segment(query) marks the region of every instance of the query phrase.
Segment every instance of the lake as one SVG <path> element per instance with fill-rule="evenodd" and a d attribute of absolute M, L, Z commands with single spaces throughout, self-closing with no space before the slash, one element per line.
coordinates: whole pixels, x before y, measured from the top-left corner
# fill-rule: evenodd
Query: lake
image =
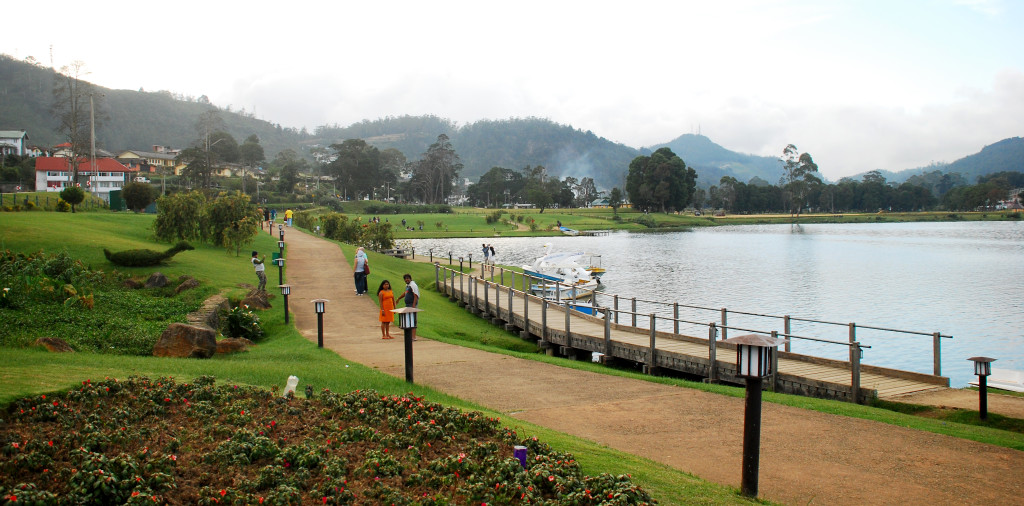
<path fill-rule="evenodd" d="M 992 367 L 1024 370 L 1024 222 L 921 223 L 758 225 L 712 227 L 672 233 L 614 233 L 599 237 L 428 239 L 410 241 L 420 256 L 433 247 L 435 256 L 473 256 L 474 267 L 482 257 L 481 242 L 494 245 L 498 264 L 522 266 L 548 251 L 583 251 L 602 255 L 603 266 L 608 270 L 600 290 L 620 296 L 620 309 L 629 310 L 629 297 L 649 301 L 672 301 L 711 310 L 680 308 L 680 319 L 701 323 L 719 321 L 719 308 L 729 308 L 729 326 L 761 330 L 783 330 L 781 319 L 735 314 L 741 312 L 843 323 L 835 325 L 793 322 L 791 334 L 847 342 L 847 323 L 953 336 L 942 340 L 942 373 L 950 377 L 952 386 L 963 386 L 974 377 L 970 356 L 988 356 L 998 359 Z M 872 348 L 864 350 L 863 363 L 932 373 L 932 337 L 857 328 L 857 340 Z M 845 360 L 849 355 L 845 346 L 794 340 L 792 351 Z M 637 312 L 671 316 L 671 305 L 639 302 Z M 681 333 L 707 337 L 707 325 L 683 325 Z M 611 305 L 610 297 L 598 296 L 599 305 Z"/>

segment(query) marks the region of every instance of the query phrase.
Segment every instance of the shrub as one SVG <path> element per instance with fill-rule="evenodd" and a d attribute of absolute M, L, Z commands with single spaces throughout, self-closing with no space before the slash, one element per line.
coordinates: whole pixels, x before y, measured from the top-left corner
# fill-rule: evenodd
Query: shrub
<path fill-rule="evenodd" d="M 494 224 L 500 220 L 503 213 L 501 210 L 497 210 L 485 216 L 485 220 L 487 224 Z"/>
<path fill-rule="evenodd" d="M 71 186 L 64 189 L 60 192 L 60 198 L 69 204 L 73 213 L 75 212 L 75 206 L 83 202 L 85 198 L 85 192 L 80 186 Z"/>
<path fill-rule="evenodd" d="M 145 208 L 154 201 L 155 189 L 150 185 L 146 183 L 133 182 L 124 185 L 122 189 L 122 196 L 128 209 L 135 211 L 141 210 Z"/>
<path fill-rule="evenodd" d="M 158 240 L 169 242 L 183 240 L 202 240 L 202 228 L 203 211 L 207 200 L 200 191 L 193 191 L 188 193 L 179 193 L 161 197 L 158 201 L 159 211 L 154 226 L 154 231 Z"/>
<path fill-rule="evenodd" d="M 223 334 L 229 337 L 234 337 L 245 338 L 255 342 L 261 339 L 264 334 L 258 315 L 246 306 L 237 306 L 226 312 L 226 316 L 223 321 Z"/>
<path fill-rule="evenodd" d="M 634 222 L 649 228 L 653 228 L 657 227 L 657 223 L 653 217 L 649 215 L 643 215 L 638 217 L 633 220 Z"/>

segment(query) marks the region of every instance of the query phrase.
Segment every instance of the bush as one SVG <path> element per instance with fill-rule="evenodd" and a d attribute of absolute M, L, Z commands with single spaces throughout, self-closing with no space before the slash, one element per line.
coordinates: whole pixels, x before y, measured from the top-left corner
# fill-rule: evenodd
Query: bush
<path fill-rule="evenodd" d="M 60 192 L 60 198 L 69 204 L 70 204 L 72 212 L 75 212 L 75 206 L 83 202 L 85 198 L 85 192 L 80 186 L 71 186 L 64 189 Z"/>
<path fill-rule="evenodd" d="M 494 224 L 500 220 L 503 213 L 500 209 L 489 214 L 485 218 L 486 224 Z"/>
<path fill-rule="evenodd" d="M 236 306 L 227 312 L 222 325 L 222 333 L 226 336 L 230 337 L 245 338 L 255 342 L 260 340 L 264 334 L 258 315 L 246 306 Z"/>
<path fill-rule="evenodd" d="M 155 188 L 145 183 L 133 182 L 125 185 L 122 189 L 122 196 L 125 201 L 127 208 L 134 211 L 138 211 L 145 208 L 154 201 L 155 193 Z"/>
<path fill-rule="evenodd" d="M 644 226 L 650 228 L 656 228 L 657 224 L 654 218 L 650 215 L 643 215 L 638 217 L 633 220 L 636 223 Z"/>
<path fill-rule="evenodd" d="M 193 191 L 186 193 L 179 193 L 161 197 L 158 201 L 159 211 L 154 226 L 155 235 L 159 240 L 169 242 L 183 240 L 202 240 L 202 222 L 206 199 L 200 191 Z"/>

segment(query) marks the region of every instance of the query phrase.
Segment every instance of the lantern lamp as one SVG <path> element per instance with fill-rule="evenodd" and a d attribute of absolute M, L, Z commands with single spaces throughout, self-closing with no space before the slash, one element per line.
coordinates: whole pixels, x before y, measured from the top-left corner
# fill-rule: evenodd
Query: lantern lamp
<path fill-rule="evenodd" d="M 330 300 L 322 299 L 314 299 L 313 301 L 318 323 L 318 348 L 323 348 L 323 315 L 325 311 L 325 304 Z"/>
<path fill-rule="evenodd" d="M 986 357 L 972 357 L 967 360 L 974 361 L 974 374 L 978 376 L 983 377 L 991 375 L 991 363 L 997 359 Z"/>
<path fill-rule="evenodd" d="M 290 285 L 286 284 L 279 285 L 284 302 L 284 320 L 286 324 L 289 323 L 288 298 L 290 294 Z"/>
<path fill-rule="evenodd" d="M 402 307 L 402 308 L 390 310 L 398 316 L 398 326 L 404 330 L 404 347 L 405 369 L 405 378 L 408 383 L 413 383 L 413 342 L 414 338 L 413 334 L 417 325 L 417 313 L 423 311 L 415 307 Z"/>
<path fill-rule="evenodd" d="M 771 375 L 773 368 L 771 360 L 771 348 L 784 344 L 787 340 L 764 335 L 750 334 L 728 339 L 722 342 L 736 345 L 737 351 L 737 376 L 747 378 L 763 378 Z"/>
<path fill-rule="evenodd" d="M 981 420 L 987 420 L 987 378 L 991 373 L 991 365 L 996 359 L 992 358 L 991 357 L 972 357 L 968 359 L 974 362 L 974 373 L 979 377 L 979 411 Z"/>

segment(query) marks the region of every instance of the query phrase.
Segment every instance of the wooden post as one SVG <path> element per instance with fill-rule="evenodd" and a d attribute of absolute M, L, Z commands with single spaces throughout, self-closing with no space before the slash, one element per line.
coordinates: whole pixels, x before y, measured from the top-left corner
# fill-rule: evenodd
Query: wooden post
<path fill-rule="evenodd" d="M 570 317 L 571 319 L 570 310 L 570 301 L 567 299 L 564 306 L 565 312 L 565 344 L 567 347 L 571 347 L 570 332 Z"/>
<path fill-rule="evenodd" d="M 464 286 L 464 277 L 462 272 L 460 269 L 459 278 L 460 288 L 459 292 L 459 296 L 460 300 L 462 300 L 464 305 L 465 305 L 466 295 L 465 297 Z"/>
<path fill-rule="evenodd" d="M 513 297 L 514 287 L 509 285 L 508 290 L 508 305 L 507 303 L 508 318 L 507 323 L 514 324 L 513 317 Z"/>
<path fill-rule="evenodd" d="M 609 308 L 605 307 L 604 310 L 604 332 L 605 350 L 606 362 L 611 359 L 612 355 L 611 334 L 611 321 Z"/>
<path fill-rule="evenodd" d="M 486 279 L 482 279 L 483 286 L 484 290 L 484 305 L 483 314 L 487 316 L 490 312 L 489 303 L 489 295 L 488 282 Z"/>
<path fill-rule="evenodd" d="M 656 317 L 655 313 L 650 313 L 649 318 L 650 318 L 649 343 L 648 374 L 654 375 L 656 360 L 655 354 L 656 352 L 656 331 L 655 327 L 656 323 Z M 634 305 L 635 303 L 635 297 L 634 299 Z M 635 317 L 635 311 L 634 313 L 634 319 Z"/>
<path fill-rule="evenodd" d="M 851 345 L 856 342 L 856 327 L 855 323 L 848 323 L 848 330 L 849 342 Z M 854 360 L 855 349 L 851 346 L 849 350 L 849 361 L 851 365 Z"/>
<path fill-rule="evenodd" d="M 503 267 L 499 267 L 500 271 L 500 284 L 504 285 L 504 276 L 505 270 Z"/>
<path fill-rule="evenodd" d="M 632 297 L 631 302 L 631 307 L 632 317 L 631 321 L 633 327 L 637 327 L 637 314 L 636 297 Z"/>
<path fill-rule="evenodd" d="M 861 351 L 859 342 L 852 342 L 850 346 L 851 356 L 851 383 L 853 399 L 853 403 L 861 403 L 860 386 L 860 357 Z"/>
<path fill-rule="evenodd" d="M 716 345 L 717 337 L 717 329 L 715 323 L 709 323 L 709 334 L 708 338 L 709 344 L 709 363 L 710 367 L 709 374 L 709 381 L 714 383 L 717 379 Z"/>
<path fill-rule="evenodd" d="M 721 340 L 727 339 L 727 309 L 722 307 L 721 312 Z"/>
<path fill-rule="evenodd" d="M 677 335 L 679 334 L 679 306 L 678 302 L 673 302 L 673 318 L 674 322 L 673 327 L 673 333 Z"/>
<path fill-rule="evenodd" d="M 438 264 L 435 264 L 435 287 L 440 290 L 442 288 L 440 284 L 440 268 Z"/>
<path fill-rule="evenodd" d="M 547 339 L 547 311 L 548 299 L 541 297 L 541 308 L 542 312 L 541 319 L 541 340 L 546 341 Z"/>
<path fill-rule="evenodd" d="M 770 387 L 773 392 L 777 392 L 778 382 L 778 369 L 779 365 L 778 358 L 778 347 L 773 345 L 770 349 L 770 357 L 772 368 L 769 380 Z M 770 336 L 774 339 L 778 339 L 778 331 L 772 331 Z"/>
<path fill-rule="evenodd" d="M 530 323 L 529 316 L 529 297 L 528 293 L 524 291 L 523 294 L 523 302 L 524 308 L 523 314 L 524 324 L 523 326 L 524 330 L 521 336 L 523 339 L 527 339 L 530 335 L 529 328 Z"/>
<path fill-rule="evenodd" d="M 501 319 L 500 298 L 500 289 L 501 285 L 495 282 L 495 303 L 496 307 L 495 312 L 495 317 Z"/>
<path fill-rule="evenodd" d="M 789 352 L 791 351 L 791 342 L 792 340 L 788 338 L 791 334 L 791 321 L 789 315 L 785 315 L 783 319 L 784 321 L 784 333 L 786 336 L 786 341 L 784 351 Z"/>
<path fill-rule="evenodd" d="M 939 332 L 935 332 L 932 334 L 933 340 L 933 371 L 935 376 L 941 376 L 941 343 L 940 345 L 941 336 Z"/>
<path fill-rule="evenodd" d="M 619 298 L 617 294 L 616 293 L 613 297 L 614 317 L 614 321 L 617 325 L 619 322 Z"/>

